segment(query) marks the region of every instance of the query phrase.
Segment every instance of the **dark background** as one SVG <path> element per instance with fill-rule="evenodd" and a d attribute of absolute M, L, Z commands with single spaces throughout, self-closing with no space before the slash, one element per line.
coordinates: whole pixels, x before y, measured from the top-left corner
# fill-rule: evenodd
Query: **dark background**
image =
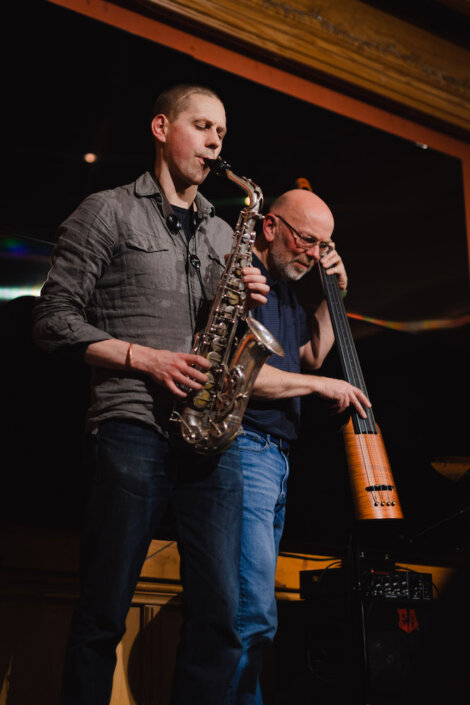
<path fill-rule="evenodd" d="M 88 193 L 132 181 L 153 162 L 149 125 L 153 100 L 168 84 L 195 81 L 216 89 L 226 105 L 229 131 L 222 151 L 235 172 L 252 178 L 263 190 L 267 204 L 303 176 L 330 206 L 336 219 L 335 238 L 349 273 L 351 287 L 346 300 L 348 312 L 399 322 L 454 318 L 469 314 L 467 256 L 461 164 L 458 159 L 356 122 L 191 59 L 184 55 L 42 1 L 28 7 L 28 22 L 19 6 L 10 8 L 6 26 L 10 36 L 1 137 L 3 184 L 0 196 L 0 286 L 39 286 L 44 280 L 56 227 Z M 366 540 L 394 552 L 400 561 L 408 557 L 446 559 L 466 547 L 470 498 L 466 474 L 457 484 L 440 475 L 430 463 L 441 457 L 470 457 L 468 395 L 469 325 L 411 333 L 353 320 L 351 324 L 377 421 L 381 427 L 406 519 L 373 530 Z M 79 467 L 80 438 L 87 399 L 87 370 L 83 365 L 48 356 L 33 347 L 29 334 L 32 297 L 24 296 L 0 304 L 2 339 L 1 354 L 6 420 L 3 426 L 4 465 L 2 520 L 42 526 L 79 526 L 82 479 Z M 284 550 L 341 552 L 354 526 L 341 437 L 334 420 L 316 399 L 304 399 L 303 432 L 293 454 Z M 215 203 L 218 213 L 234 225 L 243 200 L 233 184 L 210 176 L 201 190 Z M 298 293 L 307 308 L 316 306 L 321 295 L 315 272 L 300 282 Z M 323 374 L 342 376 L 335 349 L 325 363 Z M 82 156 L 89 151 L 99 155 L 95 164 L 86 164 Z M 172 535 L 171 523 L 161 535 Z"/>

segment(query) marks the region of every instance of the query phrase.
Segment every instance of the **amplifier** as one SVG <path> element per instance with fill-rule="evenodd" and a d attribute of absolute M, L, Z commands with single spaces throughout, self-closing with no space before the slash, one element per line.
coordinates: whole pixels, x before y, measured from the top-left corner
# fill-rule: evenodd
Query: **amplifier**
<path fill-rule="evenodd" d="M 432 574 L 400 570 L 393 567 L 387 569 L 381 568 L 364 567 L 360 572 L 358 591 L 363 598 L 378 600 L 395 601 L 427 602 L 433 600 L 433 589 Z M 348 577 L 346 569 L 342 567 L 329 569 L 300 571 L 300 597 L 306 599 L 322 596 L 337 597 L 346 593 L 348 585 Z"/>
<path fill-rule="evenodd" d="M 433 591 L 432 574 L 428 573 L 419 573 L 401 570 L 384 573 L 380 571 L 369 570 L 371 571 L 362 575 L 362 591 L 365 597 L 377 599 L 391 600 L 422 601 L 429 601 L 433 599 Z"/>

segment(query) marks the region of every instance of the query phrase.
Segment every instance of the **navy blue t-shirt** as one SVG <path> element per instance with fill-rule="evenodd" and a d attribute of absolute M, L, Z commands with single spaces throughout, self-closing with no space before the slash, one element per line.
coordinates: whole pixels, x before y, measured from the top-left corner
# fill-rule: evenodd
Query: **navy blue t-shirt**
<path fill-rule="evenodd" d="M 268 359 L 267 364 L 282 370 L 296 373 L 300 372 L 299 348 L 310 340 L 310 333 L 305 312 L 298 300 L 291 286 L 285 282 L 272 280 L 262 262 L 253 254 L 253 266 L 258 267 L 267 279 L 270 289 L 267 303 L 253 310 L 252 315 L 269 330 L 283 347 L 285 354 L 283 358 L 274 354 Z M 243 424 L 252 428 L 291 441 L 297 437 L 300 419 L 300 397 L 285 399 L 260 401 L 251 398 L 244 416 Z"/>

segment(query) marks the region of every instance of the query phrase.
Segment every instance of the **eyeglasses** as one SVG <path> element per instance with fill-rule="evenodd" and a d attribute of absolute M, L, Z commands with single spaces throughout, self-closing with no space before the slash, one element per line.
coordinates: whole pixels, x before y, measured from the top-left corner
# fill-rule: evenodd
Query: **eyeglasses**
<path fill-rule="evenodd" d="M 282 216 L 273 213 L 273 215 L 281 220 L 291 231 L 295 240 L 301 242 L 296 244 L 300 248 L 307 250 L 318 245 L 321 255 L 325 255 L 332 251 L 333 247 L 331 242 L 321 241 L 315 238 L 300 234 L 296 229 L 285 220 Z"/>

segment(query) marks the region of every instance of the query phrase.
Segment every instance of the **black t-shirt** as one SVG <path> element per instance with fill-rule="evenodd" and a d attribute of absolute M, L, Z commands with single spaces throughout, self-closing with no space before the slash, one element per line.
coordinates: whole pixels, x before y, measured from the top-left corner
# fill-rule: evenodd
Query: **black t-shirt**
<path fill-rule="evenodd" d="M 190 240 L 194 232 L 194 212 L 193 207 L 186 209 L 178 206 L 172 205 L 172 209 L 174 213 L 178 218 L 181 224 L 181 228 L 183 231 L 188 241 Z"/>

